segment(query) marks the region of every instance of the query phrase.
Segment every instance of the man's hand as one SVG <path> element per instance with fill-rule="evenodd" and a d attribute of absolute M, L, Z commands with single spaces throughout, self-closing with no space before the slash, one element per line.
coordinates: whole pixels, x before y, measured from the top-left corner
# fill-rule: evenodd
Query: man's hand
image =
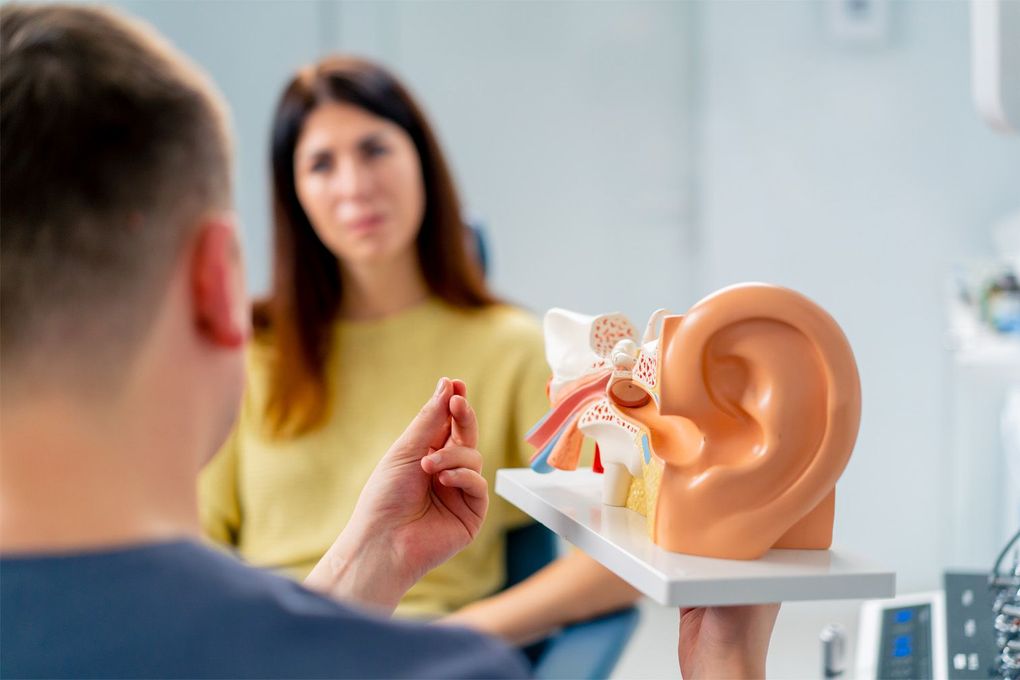
<path fill-rule="evenodd" d="M 477 449 L 477 420 L 465 397 L 466 389 L 463 383 L 442 378 L 434 395 L 378 464 L 361 493 L 350 522 L 305 582 L 307 586 L 338 598 L 373 604 L 392 610 L 405 592 L 422 576 L 469 544 L 480 528 L 488 507 L 488 486 L 481 474 L 482 458 Z"/>
<path fill-rule="evenodd" d="M 476 449 L 478 439 L 477 422 L 473 411 L 466 401 L 464 383 L 443 378 L 435 395 L 378 464 L 362 492 L 351 521 L 369 535 L 385 535 L 414 582 L 469 544 L 480 528 L 488 507 L 488 490 L 486 480 L 481 476 L 482 456 Z"/>
<path fill-rule="evenodd" d="M 779 604 L 681 609 L 678 655 L 681 673 L 685 680 L 698 680 L 702 678 L 764 678 L 766 660 L 770 639 L 779 609 Z"/>

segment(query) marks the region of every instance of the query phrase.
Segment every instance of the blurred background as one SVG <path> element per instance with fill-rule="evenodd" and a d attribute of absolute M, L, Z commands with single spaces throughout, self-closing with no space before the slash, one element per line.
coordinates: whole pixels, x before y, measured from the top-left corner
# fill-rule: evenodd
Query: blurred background
<path fill-rule="evenodd" d="M 267 290 L 269 267 L 268 125 L 281 87 L 297 67 L 335 50 L 381 59 L 403 76 L 428 109 L 454 166 L 465 206 L 487 235 L 494 289 L 537 313 L 555 305 L 589 313 L 624 311 L 639 325 L 660 305 L 680 312 L 722 285 L 755 280 L 791 286 L 819 302 L 841 323 L 858 357 L 864 394 L 863 424 L 854 456 L 838 487 L 835 543 L 897 570 L 899 592 L 936 589 L 946 567 L 990 568 L 997 551 L 1020 522 L 1017 472 L 1020 462 L 1020 399 L 1008 401 L 1020 381 L 1020 287 L 1016 282 L 1020 204 L 1020 137 L 998 135 L 980 120 L 971 101 L 969 7 L 966 2 L 888 2 L 866 31 L 848 30 L 854 3 L 831 0 L 730 2 L 391 2 L 321 1 L 201 2 L 146 0 L 113 3 L 151 22 L 207 70 L 230 100 L 237 134 L 237 202 L 245 233 L 249 282 L 255 292 Z M 781 618 L 769 670 L 781 677 L 803 676 L 818 668 L 817 631 L 830 618 L 852 622 L 853 602 L 787 606 Z M 676 612 L 646 605 L 641 628 L 616 672 L 620 678 L 675 673 Z"/>

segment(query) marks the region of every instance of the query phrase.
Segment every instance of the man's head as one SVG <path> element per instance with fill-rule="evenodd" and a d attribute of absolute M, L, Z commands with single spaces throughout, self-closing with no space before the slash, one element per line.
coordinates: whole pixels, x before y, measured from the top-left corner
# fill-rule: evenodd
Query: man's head
<path fill-rule="evenodd" d="M 246 304 L 233 226 L 231 222 L 230 150 L 225 108 L 203 75 L 148 28 L 95 7 L 5 5 L 0 10 L 0 151 L 2 244 L 0 248 L 2 379 L 5 406 L 27 399 L 34 390 L 57 386 L 73 394 L 112 396 L 161 361 L 190 362 L 179 367 L 181 375 L 205 375 L 211 382 L 202 387 L 224 396 L 236 388 L 240 349 L 245 333 Z"/>

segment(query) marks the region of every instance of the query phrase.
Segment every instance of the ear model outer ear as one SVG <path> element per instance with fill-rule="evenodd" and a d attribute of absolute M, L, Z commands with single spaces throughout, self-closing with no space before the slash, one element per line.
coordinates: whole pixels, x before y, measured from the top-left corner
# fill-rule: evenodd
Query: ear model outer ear
<path fill-rule="evenodd" d="M 741 284 L 724 289 L 697 303 L 685 316 L 664 318 L 659 360 L 660 416 L 678 416 L 695 424 L 703 439 L 690 450 L 655 450 L 665 462 L 653 527 L 654 542 L 671 551 L 734 559 L 756 559 L 772 548 L 827 549 L 831 544 L 835 485 L 849 459 L 857 437 L 861 405 L 860 379 L 850 344 L 833 318 L 809 299 L 792 290 L 763 284 Z"/>

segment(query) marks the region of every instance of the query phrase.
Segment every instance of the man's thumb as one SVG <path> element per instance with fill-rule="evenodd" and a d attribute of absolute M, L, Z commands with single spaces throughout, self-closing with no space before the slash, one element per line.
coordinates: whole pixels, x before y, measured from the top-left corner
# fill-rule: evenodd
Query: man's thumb
<path fill-rule="evenodd" d="M 451 381 L 444 377 L 439 380 L 434 395 L 424 405 L 402 434 L 395 448 L 408 453 L 412 452 L 419 457 L 426 455 L 429 449 L 439 449 L 445 444 L 450 432 L 450 421 L 449 402 L 453 392 Z"/>

